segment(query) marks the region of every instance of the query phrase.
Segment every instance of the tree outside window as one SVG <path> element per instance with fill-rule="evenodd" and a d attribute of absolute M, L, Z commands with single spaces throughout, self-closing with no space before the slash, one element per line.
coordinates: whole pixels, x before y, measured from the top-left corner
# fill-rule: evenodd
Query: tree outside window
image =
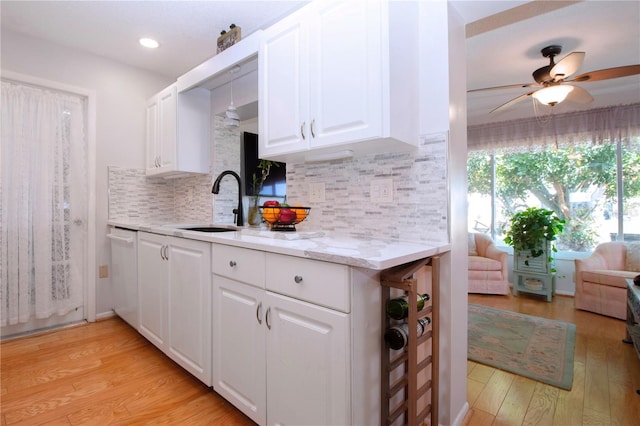
<path fill-rule="evenodd" d="M 469 225 L 470 231 L 490 232 L 492 222 L 496 240 L 500 240 L 504 227 L 512 215 L 529 207 L 542 207 L 554 211 L 558 217 L 566 221 L 565 229 L 558 239 L 558 250 L 588 251 L 601 242 L 620 239 L 619 232 L 622 227 L 625 240 L 640 238 L 640 138 L 635 138 L 633 142 L 623 143 L 588 144 L 526 152 L 506 152 L 492 155 L 471 153 L 468 159 Z M 618 188 L 618 168 L 621 173 L 622 188 Z M 621 157 L 618 164 L 618 149 Z"/>

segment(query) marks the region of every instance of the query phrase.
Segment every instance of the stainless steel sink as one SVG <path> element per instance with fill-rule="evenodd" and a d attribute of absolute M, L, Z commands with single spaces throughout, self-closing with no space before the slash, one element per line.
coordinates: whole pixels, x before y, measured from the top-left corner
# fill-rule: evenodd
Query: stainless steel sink
<path fill-rule="evenodd" d="M 235 228 L 231 228 L 215 226 L 196 226 L 194 227 L 190 227 L 180 228 L 180 229 L 188 231 L 204 232 L 208 233 L 225 232 L 232 232 L 237 230 Z"/>

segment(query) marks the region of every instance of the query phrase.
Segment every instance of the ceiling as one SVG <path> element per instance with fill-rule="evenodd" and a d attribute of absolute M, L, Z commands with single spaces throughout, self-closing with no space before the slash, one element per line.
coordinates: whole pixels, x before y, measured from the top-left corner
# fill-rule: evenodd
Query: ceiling
<path fill-rule="evenodd" d="M 264 28 L 307 3 L 303 1 L 240 0 L 228 1 L 14 1 L 1 0 L 0 5 L 2 31 L 10 30 L 96 54 L 124 63 L 175 78 L 215 55 L 217 36 L 232 23 L 242 28 L 243 37 Z M 640 63 L 640 1 L 460 1 L 451 2 L 467 24 L 467 89 L 533 82 L 531 72 L 548 64 L 548 59 L 542 57 L 539 50 L 550 44 L 563 45 L 561 57 L 573 51 L 583 51 L 587 54 L 578 74 L 600 69 Z M 472 93 L 468 95 L 468 121 L 469 125 L 534 116 L 532 100 L 528 99 L 503 112 L 489 114 L 492 109 L 529 90 L 522 88 Z M 640 75 L 597 82 L 579 84 L 596 99 L 592 104 L 580 105 L 564 102 L 553 108 L 555 113 L 620 104 L 640 102 Z M 137 39 L 144 36 L 156 38 L 162 46 L 155 50 L 146 50 L 137 44 Z"/>

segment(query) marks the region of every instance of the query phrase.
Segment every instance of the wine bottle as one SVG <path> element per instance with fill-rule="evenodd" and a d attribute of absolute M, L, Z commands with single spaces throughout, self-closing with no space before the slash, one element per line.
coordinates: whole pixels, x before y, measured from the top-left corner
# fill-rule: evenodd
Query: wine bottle
<path fill-rule="evenodd" d="M 407 322 L 390 327 L 384 334 L 384 340 L 391 349 L 398 350 L 404 348 L 408 343 L 408 339 L 409 331 Z M 432 322 L 428 316 L 417 321 L 417 338 L 423 335 L 426 327 Z"/>
<path fill-rule="evenodd" d="M 386 311 L 389 317 L 396 320 L 402 320 L 407 318 L 408 316 L 409 303 L 406 295 L 399 298 L 395 298 L 388 301 L 386 307 Z M 425 306 L 425 302 L 429 300 L 430 296 L 426 294 L 417 294 L 417 307 L 418 311 L 422 310 Z"/>

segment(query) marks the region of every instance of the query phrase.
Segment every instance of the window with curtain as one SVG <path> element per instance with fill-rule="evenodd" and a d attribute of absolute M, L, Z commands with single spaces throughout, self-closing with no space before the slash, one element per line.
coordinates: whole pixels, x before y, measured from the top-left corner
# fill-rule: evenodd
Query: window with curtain
<path fill-rule="evenodd" d="M 40 319 L 56 315 L 63 315 L 83 305 L 84 301 L 83 289 L 86 222 L 86 147 L 84 135 L 84 99 L 78 96 L 9 81 L 2 81 L 1 119 L 2 129 L 0 189 L 1 209 L 0 248 L 0 309 L 2 326 L 26 322 L 35 318 Z"/>
<path fill-rule="evenodd" d="M 567 222 L 557 244 L 559 250 L 583 252 L 592 250 L 598 243 L 615 240 L 640 240 L 640 135 L 639 129 L 640 104 L 562 115 L 542 123 L 535 120 L 519 120 L 469 128 L 468 184 L 469 232 L 487 232 L 501 244 L 505 227 L 513 214 L 528 207 L 542 207 L 552 210 Z"/>

